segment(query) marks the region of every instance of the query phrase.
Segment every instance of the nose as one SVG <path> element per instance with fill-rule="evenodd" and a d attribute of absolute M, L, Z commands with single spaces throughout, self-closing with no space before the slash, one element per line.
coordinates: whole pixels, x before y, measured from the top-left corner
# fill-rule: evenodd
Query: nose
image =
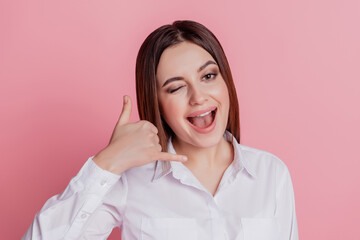
<path fill-rule="evenodd" d="M 202 90 L 200 86 L 192 86 L 190 91 L 189 92 L 189 104 L 193 106 L 196 105 L 201 105 L 207 101 L 207 97 L 206 93 Z"/>

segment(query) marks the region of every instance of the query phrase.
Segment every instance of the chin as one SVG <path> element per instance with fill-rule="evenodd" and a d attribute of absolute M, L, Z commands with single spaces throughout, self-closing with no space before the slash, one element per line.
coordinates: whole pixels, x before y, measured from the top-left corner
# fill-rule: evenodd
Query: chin
<path fill-rule="evenodd" d="M 220 143 L 220 142 L 223 138 L 223 135 L 225 131 L 225 128 L 222 129 L 213 129 L 215 130 L 210 133 L 204 134 L 200 134 L 197 132 L 193 132 L 190 128 L 190 131 L 187 131 L 187 134 L 176 134 L 177 137 L 176 137 L 178 141 L 183 142 L 184 142 L 195 147 L 202 148 L 210 148 L 215 146 Z"/>
<path fill-rule="evenodd" d="M 222 136 L 220 137 L 209 137 L 201 141 L 197 141 L 197 143 L 193 145 L 199 148 L 210 148 L 215 146 L 218 145 L 222 138 Z"/>

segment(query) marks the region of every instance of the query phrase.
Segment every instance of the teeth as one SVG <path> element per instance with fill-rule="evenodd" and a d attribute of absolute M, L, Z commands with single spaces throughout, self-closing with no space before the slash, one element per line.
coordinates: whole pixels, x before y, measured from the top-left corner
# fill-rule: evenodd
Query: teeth
<path fill-rule="evenodd" d="M 210 112 L 207 112 L 197 116 L 195 117 L 202 117 L 206 115 L 207 115 L 213 111 L 208 111 Z"/>

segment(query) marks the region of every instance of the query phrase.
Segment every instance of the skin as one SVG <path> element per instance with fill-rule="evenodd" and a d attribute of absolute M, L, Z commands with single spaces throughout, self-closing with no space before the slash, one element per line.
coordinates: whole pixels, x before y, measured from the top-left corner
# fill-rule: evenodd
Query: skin
<path fill-rule="evenodd" d="M 133 167 L 144 165 L 157 160 L 180 161 L 190 170 L 211 194 L 215 195 L 217 187 L 225 170 L 233 160 L 233 146 L 223 138 L 227 123 L 229 108 L 229 96 L 227 88 L 216 63 L 209 53 L 197 45 L 187 42 L 182 42 L 166 49 L 161 56 L 157 70 L 157 83 L 159 104 L 162 116 L 175 133 L 173 144 L 177 154 L 173 154 L 162 151 L 157 134 L 159 130 L 151 123 L 144 120 L 133 123 L 129 122 L 132 106 L 130 97 L 124 95 L 124 105 L 118 121 L 115 127 L 108 146 L 95 155 L 93 161 L 101 168 L 119 175 L 123 172 Z M 210 133 L 199 133 L 192 128 L 185 117 L 192 113 L 209 107 L 217 107 L 216 126 Z"/>
<path fill-rule="evenodd" d="M 113 132 L 108 146 L 106 147 L 94 156 L 93 160 L 99 167 L 103 169 L 119 175 L 125 171 L 131 168 L 147 164 L 156 160 L 177 161 L 186 161 L 188 157 L 179 155 L 163 152 L 159 143 L 159 139 L 157 135 L 158 131 L 156 127 L 151 123 L 147 121 L 138 121 L 132 124 L 130 120 L 132 105 L 131 100 L 129 96 L 124 96 L 124 102 L 122 111 Z"/>
<path fill-rule="evenodd" d="M 218 67 L 215 61 L 209 53 L 198 45 L 188 42 L 182 42 L 166 49 L 162 54 L 157 69 L 157 79 L 158 97 L 162 116 L 174 132 L 173 144 L 175 149 L 178 154 L 182 154 L 188 156 L 188 161 L 184 163 L 210 192 L 214 194 L 224 172 L 232 161 L 233 157 L 233 152 L 232 145 L 223 138 L 227 123 L 229 111 L 229 95 L 227 87 L 221 75 Z M 187 119 L 188 115 L 196 111 L 206 109 L 213 106 L 217 107 L 216 126 L 211 132 L 205 134 L 195 131 Z"/>

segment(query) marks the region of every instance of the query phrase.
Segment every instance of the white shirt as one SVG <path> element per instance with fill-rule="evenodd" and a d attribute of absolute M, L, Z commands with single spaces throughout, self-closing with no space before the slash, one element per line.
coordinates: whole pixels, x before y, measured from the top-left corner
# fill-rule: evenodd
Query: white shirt
<path fill-rule="evenodd" d="M 225 172 L 214 196 L 202 185 L 187 167 L 180 162 L 159 160 L 143 166 L 132 168 L 124 172 L 120 176 L 101 169 L 89 158 L 79 172 L 70 182 L 64 192 L 49 199 L 36 215 L 32 225 L 21 239 L 106 239 L 114 227 L 120 227 L 123 240 L 196 240 L 298 240 L 298 233 L 293 188 L 289 172 L 285 164 L 278 158 L 270 153 L 239 144 L 233 137 L 234 159 Z M 167 151 L 175 153 L 171 140 Z M 227 132 L 224 136 L 227 140 L 231 140 L 231 134 Z"/>

